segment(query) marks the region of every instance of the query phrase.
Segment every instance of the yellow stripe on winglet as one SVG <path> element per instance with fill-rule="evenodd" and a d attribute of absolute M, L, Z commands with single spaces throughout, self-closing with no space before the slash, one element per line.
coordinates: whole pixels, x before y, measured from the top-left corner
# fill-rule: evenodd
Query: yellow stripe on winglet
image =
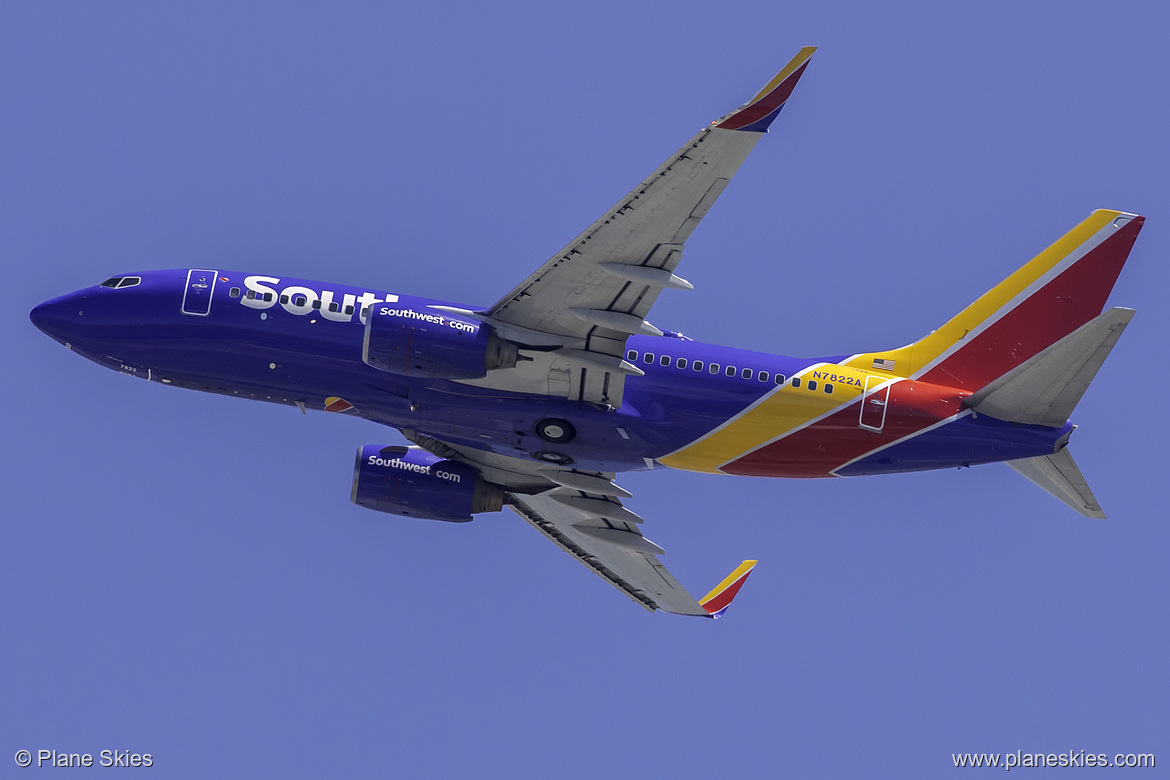
<path fill-rule="evenodd" d="M 758 101 L 771 92 L 810 58 L 817 49 L 817 47 L 803 47 L 793 59 L 761 90 L 745 105 L 750 105 Z"/>
<path fill-rule="evenodd" d="M 700 604 L 710 601 L 732 585 L 732 584 L 752 570 L 757 564 L 759 560 L 745 560 L 730 574 L 700 600 Z"/>

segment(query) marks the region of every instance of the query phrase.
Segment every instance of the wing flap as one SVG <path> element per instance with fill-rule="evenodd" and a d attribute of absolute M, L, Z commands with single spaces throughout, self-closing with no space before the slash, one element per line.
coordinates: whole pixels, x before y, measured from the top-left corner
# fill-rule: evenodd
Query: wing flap
<path fill-rule="evenodd" d="M 634 552 L 641 552 L 653 555 L 664 554 L 665 550 L 638 533 L 616 528 L 583 524 L 576 524 L 573 528 L 587 535 L 618 546 Z"/>

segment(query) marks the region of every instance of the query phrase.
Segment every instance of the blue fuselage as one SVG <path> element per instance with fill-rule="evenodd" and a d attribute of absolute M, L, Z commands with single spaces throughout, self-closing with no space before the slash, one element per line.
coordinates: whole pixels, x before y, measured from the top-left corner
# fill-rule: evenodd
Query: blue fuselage
<path fill-rule="evenodd" d="M 818 364 L 837 364 L 842 358 L 799 359 L 704 344 L 681 338 L 631 336 L 627 356 L 645 375 L 627 377 L 623 402 L 616 410 L 557 397 L 502 391 L 444 379 L 405 377 L 363 363 L 366 306 L 388 301 L 422 310 L 445 302 L 310 281 L 219 271 L 202 286 L 185 270 L 140 272 L 132 286 L 87 288 L 40 304 L 30 315 L 37 327 L 78 354 L 119 372 L 174 386 L 319 410 L 330 408 L 462 446 L 527 459 L 548 446 L 533 433 L 542 418 L 564 418 L 576 426 L 576 439 L 560 447 L 579 468 L 602 472 L 644 469 L 728 423 L 790 378 Z M 845 467 L 840 474 L 876 473 L 949 467 L 1047 454 L 1070 429 L 1008 424 L 980 416 L 961 415 L 956 419 Z M 828 476 L 837 466 L 813 474 L 778 465 L 773 476 Z M 849 430 L 826 429 L 826 437 L 869 435 L 852 425 Z"/>

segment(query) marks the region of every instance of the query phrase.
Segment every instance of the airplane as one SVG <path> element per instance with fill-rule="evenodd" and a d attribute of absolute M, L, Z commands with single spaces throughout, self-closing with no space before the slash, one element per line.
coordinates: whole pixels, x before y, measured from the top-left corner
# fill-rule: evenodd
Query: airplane
<path fill-rule="evenodd" d="M 81 356 L 119 372 L 160 384 L 364 418 L 397 429 L 411 445 L 366 445 L 357 451 L 350 499 L 359 506 L 396 515 L 460 523 L 507 506 L 550 540 L 645 609 L 705 617 L 721 617 L 757 563 L 748 559 L 701 600 L 691 595 L 660 562 L 663 549 L 642 534 L 643 519 L 624 504 L 632 495 L 614 482 L 617 473 L 662 468 L 759 477 L 845 477 L 961 467 L 1002 461 L 1088 518 L 1105 516 L 1066 447 L 1075 427 L 1068 418 L 1135 311 L 1103 307 L 1145 220 L 1136 214 L 1100 209 L 947 322 L 909 345 L 889 350 L 805 359 L 706 344 L 651 324 L 646 318 L 662 290 L 694 288 L 676 273 L 687 239 L 786 104 L 816 48 L 807 46 L 747 103 L 714 121 L 533 273 L 488 307 L 261 273 L 201 268 L 126 273 L 38 305 L 29 316 L 37 328 Z"/>

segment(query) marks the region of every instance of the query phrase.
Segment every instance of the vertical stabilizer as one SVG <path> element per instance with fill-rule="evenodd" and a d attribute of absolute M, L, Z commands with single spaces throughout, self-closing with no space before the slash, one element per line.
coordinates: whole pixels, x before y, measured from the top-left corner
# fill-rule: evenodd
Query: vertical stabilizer
<path fill-rule="evenodd" d="M 1099 315 L 1145 220 L 1142 216 L 1111 210 L 1098 210 L 1043 252 L 939 328 L 914 344 L 898 349 L 852 356 L 847 364 L 866 370 L 876 369 L 901 376 L 972 391 L 985 387 Z"/>
<path fill-rule="evenodd" d="M 1052 455 L 1007 462 L 1010 467 L 1084 516 L 1095 519 L 1105 519 L 1105 515 L 1068 450 L 1065 448 Z"/>

